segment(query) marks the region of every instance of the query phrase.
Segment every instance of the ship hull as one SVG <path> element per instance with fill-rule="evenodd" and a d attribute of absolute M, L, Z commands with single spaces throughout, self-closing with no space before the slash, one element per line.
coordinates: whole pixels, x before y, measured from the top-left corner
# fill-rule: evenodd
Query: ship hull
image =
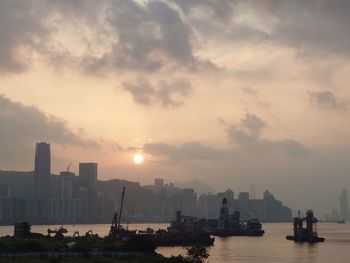
<path fill-rule="evenodd" d="M 294 236 L 286 236 L 286 239 L 292 241 L 300 243 L 306 242 L 311 243 L 324 242 L 325 240 L 325 238 L 313 236 L 314 237 L 307 237 L 297 238 Z"/>
<path fill-rule="evenodd" d="M 212 234 L 212 235 L 220 237 L 240 236 L 252 236 L 256 237 L 259 236 L 263 236 L 265 232 L 263 231 L 265 230 L 261 230 L 259 231 L 248 232 L 234 231 L 214 231 Z"/>

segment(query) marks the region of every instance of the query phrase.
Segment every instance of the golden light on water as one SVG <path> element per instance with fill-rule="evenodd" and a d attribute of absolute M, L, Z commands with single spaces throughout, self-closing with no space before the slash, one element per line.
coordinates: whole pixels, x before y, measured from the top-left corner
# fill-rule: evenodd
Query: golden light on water
<path fill-rule="evenodd" d="M 138 165 L 142 163 L 144 159 L 143 155 L 139 153 L 138 153 L 134 155 L 133 159 L 135 164 L 139 164 Z"/>

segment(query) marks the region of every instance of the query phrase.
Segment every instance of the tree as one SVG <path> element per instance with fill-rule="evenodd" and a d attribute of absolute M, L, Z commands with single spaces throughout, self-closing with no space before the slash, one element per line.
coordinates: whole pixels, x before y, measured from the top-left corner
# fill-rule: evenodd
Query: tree
<path fill-rule="evenodd" d="M 209 253 L 207 249 L 204 247 L 192 246 L 194 247 L 187 248 L 187 253 L 188 257 L 187 258 L 189 262 L 194 263 L 204 263 L 207 258 L 209 257 Z"/>

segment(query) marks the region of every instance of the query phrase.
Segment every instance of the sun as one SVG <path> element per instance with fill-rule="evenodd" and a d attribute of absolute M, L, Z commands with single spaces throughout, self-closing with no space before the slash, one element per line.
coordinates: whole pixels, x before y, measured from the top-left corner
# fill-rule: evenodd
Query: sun
<path fill-rule="evenodd" d="M 144 158 L 142 154 L 138 153 L 134 155 L 133 159 L 134 163 L 139 165 L 140 164 L 143 162 Z"/>

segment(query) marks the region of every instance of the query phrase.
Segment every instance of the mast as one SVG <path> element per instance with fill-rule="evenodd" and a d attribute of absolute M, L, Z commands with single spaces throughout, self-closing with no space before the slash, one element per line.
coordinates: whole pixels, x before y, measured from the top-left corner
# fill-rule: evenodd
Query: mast
<path fill-rule="evenodd" d="M 120 225 L 122 214 L 123 205 L 124 201 L 125 190 L 125 186 L 123 187 L 122 196 L 121 203 L 119 213 L 118 223 L 117 228 L 119 229 L 121 225 Z"/>

